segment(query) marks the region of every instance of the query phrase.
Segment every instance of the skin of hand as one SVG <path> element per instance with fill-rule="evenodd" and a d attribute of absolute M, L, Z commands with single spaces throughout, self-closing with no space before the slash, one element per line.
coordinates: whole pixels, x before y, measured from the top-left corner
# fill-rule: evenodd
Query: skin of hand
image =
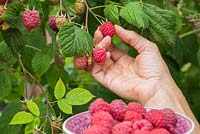
<path fill-rule="evenodd" d="M 134 32 L 126 30 L 119 26 L 115 25 L 116 34 L 121 40 L 130 45 L 139 52 L 136 57 L 131 57 L 127 54 L 114 47 L 111 41 L 111 37 L 107 36 L 104 38 L 102 34 L 99 30 L 96 31 L 94 37 L 94 42 L 97 48 L 99 47 L 103 47 L 108 50 L 107 57 L 106 61 L 102 64 L 94 63 L 91 71 L 91 75 L 100 83 L 115 93 L 123 98 L 134 100 L 139 102 L 145 106 L 149 107 L 166 108 L 171 108 L 177 112 L 184 114 L 191 118 L 194 122 L 195 125 L 194 134 L 199 134 L 200 130 L 199 124 L 191 110 L 184 96 L 176 84 L 171 76 L 167 66 L 162 57 L 157 46 L 153 43 Z"/>
<path fill-rule="evenodd" d="M 125 43 L 129 44 L 139 52 L 138 56 L 134 58 L 126 54 L 115 48 L 111 41 L 111 37 L 107 36 L 104 39 L 102 33 L 98 30 L 96 31 L 94 37 L 94 41 L 97 47 L 103 47 L 107 49 L 107 57 L 106 62 L 102 64 L 94 63 L 91 74 L 97 81 L 105 86 L 115 93 L 124 98 L 138 101 L 144 104 L 146 102 L 159 90 L 158 86 L 167 78 L 170 77 L 168 69 L 160 54 L 160 53 L 156 45 L 143 37 L 132 31 L 128 31 L 119 26 L 116 25 L 115 28 L 117 36 L 122 39 Z"/>

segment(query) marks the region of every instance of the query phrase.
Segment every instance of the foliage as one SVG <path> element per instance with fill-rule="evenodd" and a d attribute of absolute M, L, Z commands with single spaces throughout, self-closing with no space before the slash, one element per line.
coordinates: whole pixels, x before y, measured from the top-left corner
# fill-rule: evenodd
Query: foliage
<path fill-rule="evenodd" d="M 185 95 L 196 117 L 200 120 L 199 112 L 200 112 L 199 100 L 200 88 L 200 34 L 200 3 L 196 0 L 121 0 L 89 0 L 85 1 L 87 11 L 80 15 L 76 15 L 75 8 L 75 4 L 76 0 L 63 0 L 62 7 L 57 4 L 52 4 L 50 0 L 12 0 L 12 2 L 7 4 L 7 9 L 0 19 L 11 27 L 6 30 L 1 29 L 0 40 L 0 99 L 2 104 L 6 102 L 6 106 L 2 111 L 0 118 L 0 124 L 1 132 L 11 134 L 24 133 L 29 134 L 35 132 L 39 132 L 52 133 L 55 129 L 53 122 L 62 120 L 57 116 L 61 115 L 64 120 L 74 114 L 87 110 L 90 101 L 95 97 L 101 97 L 108 101 L 119 97 L 109 91 L 94 81 L 90 75 L 86 72 L 75 69 L 73 63 L 73 56 L 81 55 L 90 56 L 93 48 L 93 43 L 92 36 L 102 21 L 108 20 L 127 29 L 133 30 L 144 36 L 158 45 L 163 57 L 167 64 L 173 77 Z M 23 12 L 28 5 L 29 9 L 34 8 L 40 12 L 40 27 L 31 31 L 24 28 L 21 18 Z M 57 34 L 48 27 L 48 18 L 53 15 L 60 14 L 65 16 L 65 12 L 68 20 Z M 138 54 L 133 49 L 128 47 L 119 39 L 116 36 L 112 38 L 114 43 L 118 48 L 127 50 L 132 57 Z M 41 92 L 38 96 L 37 92 Z M 20 98 L 24 98 L 19 101 Z"/>

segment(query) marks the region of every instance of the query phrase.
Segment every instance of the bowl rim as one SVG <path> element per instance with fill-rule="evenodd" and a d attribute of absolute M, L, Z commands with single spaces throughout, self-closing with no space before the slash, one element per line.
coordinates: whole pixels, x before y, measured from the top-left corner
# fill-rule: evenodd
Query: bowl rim
<path fill-rule="evenodd" d="M 75 117 L 73 116 L 76 116 L 88 113 L 90 111 L 86 111 L 84 112 L 83 112 L 76 114 L 65 120 L 63 124 L 62 123 L 63 132 L 67 134 L 77 134 L 73 132 L 72 132 L 65 127 L 67 122 L 73 118 Z M 192 126 L 191 127 L 189 131 L 183 134 L 192 134 L 194 130 L 194 122 L 191 120 L 193 119 L 191 119 L 187 116 L 183 114 L 176 112 L 175 111 L 176 114 L 185 118 L 190 122 Z M 145 109 L 156 109 L 159 110 L 164 108 L 159 108 L 149 107 L 145 107 Z"/>

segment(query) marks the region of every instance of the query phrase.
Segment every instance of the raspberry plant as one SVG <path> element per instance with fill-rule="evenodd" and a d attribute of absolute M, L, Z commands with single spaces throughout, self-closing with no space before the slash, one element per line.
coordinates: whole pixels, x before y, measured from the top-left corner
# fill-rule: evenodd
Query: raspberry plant
<path fill-rule="evenodd" d="M 174 78 L 186 96 L 192 108 L 198 119 L 200 119 L 198 115 L 199 111 L 200 113 L 198 92 L 199 94 L 200 68 L 199 31 L 200 5 L 198 0 L 113 0 L 34 0 L 0 0 L 0 22 L 1 26 L 0 43 L 0 95 L 1 105 L 6 107 L 1 109 L 0 123 L 1 133 L 17 134 L 22 133 L 57 133 L 62 132 L 61 123 L 73 113 L 74 114 L 87 110 L 89 101 L 95 96 L 104 98 L 105 100 L 110 101 L 119 97 L 108 91 L 103 87 L 95 82 L 88 73 L 82 70 L 78 70 L 74 67 L 73 58 L 77 56 L 86 57 L 88 61 L 87 65 L 91 68 L 92 62 L 92 53 L 94 49 L 92 36 L 97 28 L 105 22 L 111 22 L 122 26 L 127 29 L 133 30 L 157 44 Z M 138 55 L 135 51 L 120 40 L 117 36 L 113 36 L 112 39 L 114 44 L 119 48 L 133 56 Z M 33 10 L 39 13 L 31 19 L 30 14 L 26 14 L 27 20 L 28 28 L 23 27 L 24 17 L 22 17 L 24 12 Z M 56 18 L 49 18 L 53 16 Z"/>

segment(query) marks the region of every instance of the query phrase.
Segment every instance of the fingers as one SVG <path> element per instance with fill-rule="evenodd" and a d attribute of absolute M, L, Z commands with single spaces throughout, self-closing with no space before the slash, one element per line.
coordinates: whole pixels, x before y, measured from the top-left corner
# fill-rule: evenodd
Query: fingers
<path fill-rule="evenodd" d="M 103 39 L 103 34 L 98 30 L 97 29 L 94 35 L 94 43 L 97 44 Z"/>
<path fill-rule="evenodd" d="M 117 25 L 115 25 L 115 28 L 117 36 L 123 40 L 124 42 L 129 44 L 137 50 L 139 54 L 140 53 L 143 52 L 146 48 L 150 48 L 152 50 L 157 50 L 156 44 L 155 46 L 152 42 L 151 42 L 138 34 L 132 31 L 125 30 L 125 29 Z"/>

